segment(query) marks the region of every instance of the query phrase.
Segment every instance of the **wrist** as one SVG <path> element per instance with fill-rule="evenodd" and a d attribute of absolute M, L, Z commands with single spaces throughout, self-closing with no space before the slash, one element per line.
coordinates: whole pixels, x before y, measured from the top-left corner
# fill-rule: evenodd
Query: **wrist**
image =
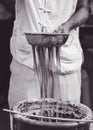
<path fill-rule="evenodd" d="M 69 33 L 70 31 L 70 26 L 68 22 L 61 24 L 61 27 L 63 31 L 63 33 Z"/>
<path fill-rule="evenodd" d="M 64 26 L 65 26 L 66 29 L 69 33 L 71 30 L 71 26 L 69 22 L 66 22 Z"/>

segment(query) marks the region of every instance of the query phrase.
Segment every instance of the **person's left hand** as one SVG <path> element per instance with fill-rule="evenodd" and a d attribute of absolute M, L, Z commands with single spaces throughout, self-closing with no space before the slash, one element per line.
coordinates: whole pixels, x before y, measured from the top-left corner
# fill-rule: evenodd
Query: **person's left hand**
<path fill-rule="evenodd" d="M 70 32 L 69 25 L 68 23 L 64 23 L 59 26 L 58 27 L 55 31 L 54 29 L 54 33 L 69 33 Z"/>

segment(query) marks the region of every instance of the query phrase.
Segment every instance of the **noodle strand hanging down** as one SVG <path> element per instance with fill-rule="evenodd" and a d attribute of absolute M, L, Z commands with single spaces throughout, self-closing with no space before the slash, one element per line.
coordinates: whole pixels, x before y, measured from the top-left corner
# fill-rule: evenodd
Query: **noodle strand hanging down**
<path fill-rule="evenodd" d="M 60 65 L 60 59 L 59 57 L 60 51 L 59 47 L 46 47 L 36 46 L 31 47 L 33 48 L 34 64 L 37 76 L 38 76 L 39 81 L 41 90 L 40 89 L 41 97 L 42 98 L 53 98 L 54 96 L 54 88 L 55 86 L 54 80 L 56 80 L 55 82 L 59 83 L 57 82 L 59 82 L 58 79 L 59 80 L 56 75 L 56 71 L 57 71 L 55 66 L 54 63 L 54 58 L 56 58 L 56 62 Z M 37 52 L 38 60 L 37 62 L 36 53 Z M 57 88 L 59 88 L 58 85 Z"/>

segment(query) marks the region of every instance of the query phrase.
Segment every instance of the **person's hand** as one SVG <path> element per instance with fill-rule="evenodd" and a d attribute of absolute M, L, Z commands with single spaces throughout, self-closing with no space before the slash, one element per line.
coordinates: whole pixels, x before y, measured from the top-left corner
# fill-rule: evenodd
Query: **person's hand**
<path fill-rule="evenodd" d="M 59 26 L 58 27 L 55 31 L 54 29 L 54 33 L 69 33 L 70 31 L 69 24 L 68 23 L 64 23 Z"/>

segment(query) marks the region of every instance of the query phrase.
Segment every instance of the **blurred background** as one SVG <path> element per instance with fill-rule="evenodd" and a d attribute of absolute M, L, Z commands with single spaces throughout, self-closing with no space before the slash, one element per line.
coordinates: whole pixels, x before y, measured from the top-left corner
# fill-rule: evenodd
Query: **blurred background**
<path fill-rule="evenodd" d="M 93 110 L 93 0 L 90 0 L 89 8 L 90 14 L 88 19 L 86 23 L 80 27 L 80 39 L 81 43 L 84 53 L 84 62 L 82 68 L 82 93 L 81 102 L 88 106 L 89 107 Z"/>

